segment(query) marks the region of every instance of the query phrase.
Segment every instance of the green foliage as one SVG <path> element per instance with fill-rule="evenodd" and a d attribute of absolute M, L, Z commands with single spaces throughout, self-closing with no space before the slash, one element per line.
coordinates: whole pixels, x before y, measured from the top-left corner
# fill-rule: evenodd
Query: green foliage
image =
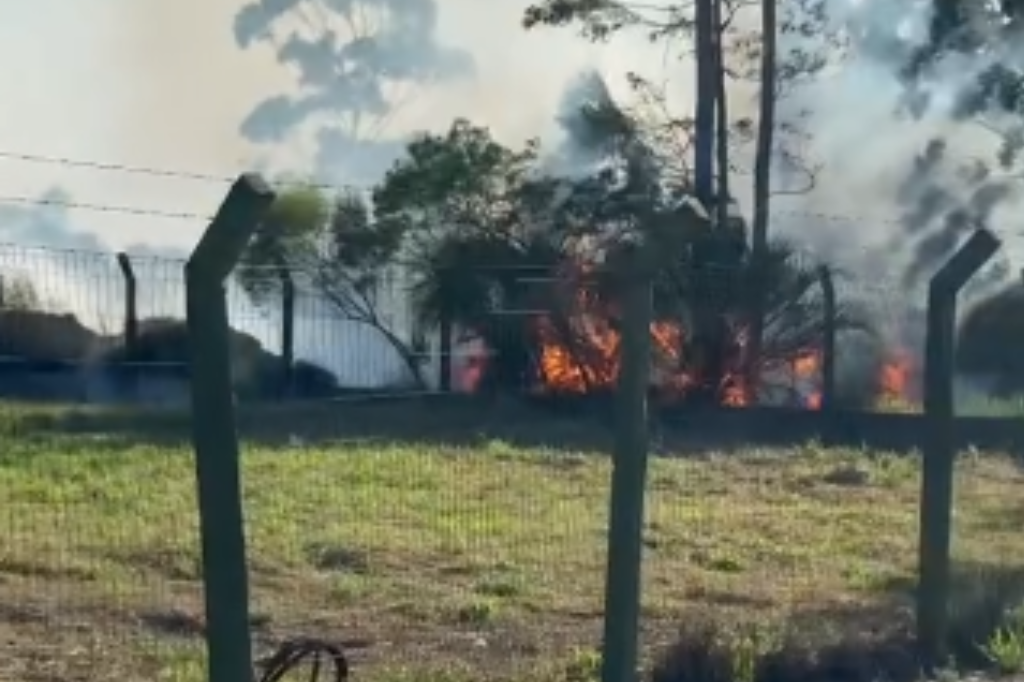
<path fill-rule="evenodd" d="M 824 325 L 816 264 L 802 263 L 793 245 L 775 243 L 757 280 L 749 267 L 742 218 L 717 227 L 683 198 L 689 187 L 659 160 L 655 142 L 636 118 L 613 101 L 602 81 L 593 77 L 580 80 L 578 108 L 561 117 L 568 141 L 561 151 L 591 170 L 563 178 L 547 172 L 535 141 L 518 150 L 502 146 L 484 129 L 458 119 L 445 134 L 423 136 L 414 141 L 374 193 L 377 223 L 393 226 L 401 262 L 411 267 L 413 305 L 424 327 L 448 320 L 484 340 L 499 359 L 489 364 L 490 379 L 501 385 L 521 386 L 538 344 L 537 332 L 527 316 L 503 314 L 510 310 L 545 310 L 567 346 L 586 356 L 588 339 L 568 321 L 579 313 L 577 294 L 582 285 L 601 301 L 611 316 L 614 284 L 603 270 L 593 268 L 623 233 L 639 232 L 662 241 L 675 258 L 666 258 L 656 279 L 656 309 L 659 319 L 677 322 L 699 343 L 721 346 L 747 313 L 752 291 L 767 291 L 769 316 L 767 354 L 774 359 L 789 358 L 819 344 Z M 842 308 L 836 326 L 841 329 L 854 325 L 855 315 Z"/>
<path fill-rule="evenodd" d="M 389 328 L 376 304 L 382 282 L 390 267 L 396 264 L 407 226 L 402 220 L 384 218 L 374 221 L 368 201 L 356 192 L 344 191 L 331 196 L 314 185 L 298 184 L 280 193 L 271 208 L 267 219 L 260 225 L 243 258 L 243 264 L 237 274 L 238 281 L 256 303 L 267 303 L 272 295 L 280 296 L 286 286 L 317 295 L 329 302 L 339 317 L 374 327 L 403 360 L 415 384 L 423 385 L 419 362 L 409 341 L 400 337 Z"/>
<path fill-rule="evenodd" d="M 1024 607 L 1018 606 L 1008 612 L 1003 622 L 981 646 L 983 652 L 1000 671 L 1005 674 L 1018 674 L 1024 671 Z"/>
<path fill-rule="evenodd" d="M 528 143 L 524 149 L 516 151 L 506 148 L 492 139 L 488 130 L 473 125 L 467 120 L 457 119 L 445 134 L 423 134 L 408 145 L 404 155 L 391 168 L 373 193 L 374 210 L 379 224 L 386 225 L 392 234 L 401 233 L 408 246 L 407 255 L 415 264 L 421 252 L 435 247 L 440 238 L 450 235 L 503 234 L 513 236 L 519 227 L 515 196 L 522 192 L 537 159 L 536 143 Z"/>
<path fill-rule="evenodd" d="M 243 257 L 243 265 L 236 274 L 241 285 L 257 302 L 264 302 L 272 295 L 280 296 L 281 289 L 293 268 L 308 267 L 317 252 L 317 244 L 331 216 L 330 198 L 317 187 L 299 184 L 284 191 L 278 195 L 252 239 Z"/>
<path fill-rule="evenodd" d="M 400 246 L 404 227 L 401 223 L 371 219 L 369 203 L 360 195 L 346 190 L 332 196 L 316 186 L 298 185 L 280 193 L 247 249 L 238 275 L 240 283 L 259 302 L 272 292 L 279 292 L 284 281 L 290 279 L 297 285 L 311 287 L 331 300 L 345 316 L 371 324 L 377 318 L 368 297 L 379 283 L 383 268 L 391 264 Z"/>

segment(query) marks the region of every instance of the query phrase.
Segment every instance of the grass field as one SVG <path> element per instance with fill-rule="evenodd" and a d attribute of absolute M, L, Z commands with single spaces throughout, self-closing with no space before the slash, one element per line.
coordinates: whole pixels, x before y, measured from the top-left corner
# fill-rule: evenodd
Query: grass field
<path fill-rule="evenodd" d="M 288 634 L 309 634 L 346 641 L 352 650 L 356 680 L 587 679 L 595 670 L 600 619 L 609 465 L 600 453 L 516 448 L 500 440 L 468 446 L 332 442 L 326 439 L 295 447 L 247 442 L 244 455 L 245 498 L 250 543 L 254 633 L 261 648 Z M 30 429 L 35 410 L 7 410 L 0 420 L 0 500 L 3 511 L 0 552 L 0 679 L 12 682 L 146 680 L 199 682 L 203 671 L 201 584 L 191 452 L 168 432 L 151 442 L 117 433 L 72 434 Z M 645 543 L 644 643 L 655 649 L 674 637 L 681 623 L 706 615 L 765 633 L 798 626 L 823 637 L 903 629 L 916 556 L 917 463 L 915 458 L 808 446 L 793 450 L 720 453 L 694 458 L 660 458 L 652 463 Z M 1016 465 L 996 454 L 969 453 L 961 462 L 956 513 L 956 552 L 961 565 L 989 576 L 1013 576 L 1024 563 L 1024 478 Z"/>

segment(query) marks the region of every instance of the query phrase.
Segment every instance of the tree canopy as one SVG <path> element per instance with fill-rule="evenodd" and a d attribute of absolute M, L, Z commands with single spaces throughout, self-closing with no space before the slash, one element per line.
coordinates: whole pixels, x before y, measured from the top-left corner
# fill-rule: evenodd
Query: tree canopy
<path fill-rule="evenodd" d="M 463 336 L 481 339 L 493 353 L 483 385 L 498 389 L 529 385 L 545 343 L 564 346 L 584 377 L 604 351 L 593 325 L 597 317 L 617 327 L 615 280 L 603 266 L 610 249 L 627 234 L 638 233 L 666 240 L 667 257 L 654 282 L 658 321 L 681 330 L 661 351 L 674 364 L 665 371 L 691 373 L 710 400 L 721 400 L 724 374 L 736 375 L 744 314 L 755 286 L 767 293 L 769 315 L 767 357 L 774 363 L 787 363 L 819 342 L 823 322 L 816 264 L 805 261 L 791 244 L 774 243 L 758 284 L 750 273 L 745 222 L 737 215 L 719 225 L 689 199 L 690 180 L 675 173 L 657 137 L 637 113 L 616 103 L 599 77 L 585 74 L 560 120 L 566 137 L 558 149 L 544 148 L 536 139 L 514 148 L 497 141 L 486 128 L 458 118 L 445 132 L 421 134 L 410 142 L 368 197 L 331 196 L 311 187 L 298 187 L 283 195 L 254 239 L 249 260 L 273 271 L 275 262 L 299 271 L 346 317 L 371 324 L 388 334 L 388 326 L 374 306 L 385 269 L 404 270 L 419 328 L 431 330 L 444 323 L 456 324 Z M 247 284 L 254 297 L 278 284 L 265 277 Z M 397 350 L 410 354 L 411 339 L 390 335 Z"/>

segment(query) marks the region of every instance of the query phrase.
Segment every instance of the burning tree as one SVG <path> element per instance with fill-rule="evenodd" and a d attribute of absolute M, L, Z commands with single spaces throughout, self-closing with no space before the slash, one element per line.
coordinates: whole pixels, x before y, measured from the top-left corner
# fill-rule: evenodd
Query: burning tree
<path fill-rule="evenodd" d="M 499 145 L 485 130 L 460 120 L 444 135 L 427 135 L 412 143 L 376 191 L 374 201 L 378 219 L 404 226 L 402 257 L 415 272 L 415 306 L 425 322 L 452 321 L 466 334 L 481 339 L 491 352 L 480 387 L 585 393 L 607 389 L 616 377 L 619 318 L 614 288 L 601 264 L 606 245 L 623 231 L 660 229 L 674 234 L 674 253 L 655 277 L 654 385 L 670 395 L 739 405 L 752 399 L 755 388 L 744 379 L 745 322 L 753 290 L 767 298 L 768 321 L 762 361 L 766 370 L 782 367 L 814 368 L 825 322 L 814 263 L 802 263 L 790 245 L 775 242 L 756 282 L 749 266 L 745 223 L 737 216 L 721 225 L 687 200 L 688 187 L 664 181 L 654 154 L 634 122 L 606 97 L 582 106 L 575 128 L 592 152 L 587 170 L 569 178 L 547 172 L 535 142 L 518 151 Z M 855 318 L 841 308 L 834 322 L 840 329 L 855 323 Z"/>

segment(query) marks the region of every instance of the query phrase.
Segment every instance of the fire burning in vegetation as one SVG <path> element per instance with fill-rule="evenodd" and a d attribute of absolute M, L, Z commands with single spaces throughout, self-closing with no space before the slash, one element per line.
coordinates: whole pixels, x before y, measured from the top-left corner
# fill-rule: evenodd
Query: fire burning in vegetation
<path fill-rule="evenodd" d="M 565 343 L 549 316 L 538 316 L 534 322 L 540 342 L 538 366 L 539 389 L 550 393 L 581 394 L 612 389 L 618 375 L 620 363 L 619 357 L 620 335 L 611 323 L 610 318 L 587 315 L 584 319 L 571 321 L 567 326 L 584 330 L 573 343 Z M 699 387 L 700 380 L 694 371 L 685 369 L 682 351 L 686 337 L 684 330 L 679 325 L 659 320 L 651 325 L 653 385 L 655 389 L 669 397 L 682 398 L 686 393 Z M 745 389 L 737 367 L 726 372 L 713 388 L 723 404 L 731 406 L 742 406 L 750 403 L 750 397 Z"/>
<path fill-rule="evenodd" d="M 573 312 L 560 318 L 550 314 L 523 314 L 521 318 L 533 342 L 534 376 L 530 390 L 545 394 L 584 395 L 610 391 L 616 382 L 620 366 L 619 352 L 621 339 L 614 308 L 586 294 L 575 295 Z M 757 400 L 742 371 L 744 347 L 742 329 L 731 329 L 725 342 L 728 346 L 717 371 L 701 378 L 698 363 L 688 353 L 688 334 L 680 325 L 667 321 L 656 321 L 651 325 L 652 355 L 651 391 L 666 402 L 683 402 L 695 391 L 703 391 L 724 407 L 742 407 L 754 404 Z M 810 410 L 821 409 L 823 402 L 821 391 L 822 355 L 820 349 L 813 348 L 797 352 L 787 359 L 770 358 L 761 369 L 759 375 L 788 376 L 789 392 L 797 403 Z M 911 353 L 896 351 L 881 364 L 876 380 L 878 402 L 882 405 L 906 405 L 912 403 L 911 386 L 916 369 Z M 474 391 L 481 383 L 491 360 L 486 350 L 481 347 L 471 354 L 457 383 L 460 390 Z"/>

